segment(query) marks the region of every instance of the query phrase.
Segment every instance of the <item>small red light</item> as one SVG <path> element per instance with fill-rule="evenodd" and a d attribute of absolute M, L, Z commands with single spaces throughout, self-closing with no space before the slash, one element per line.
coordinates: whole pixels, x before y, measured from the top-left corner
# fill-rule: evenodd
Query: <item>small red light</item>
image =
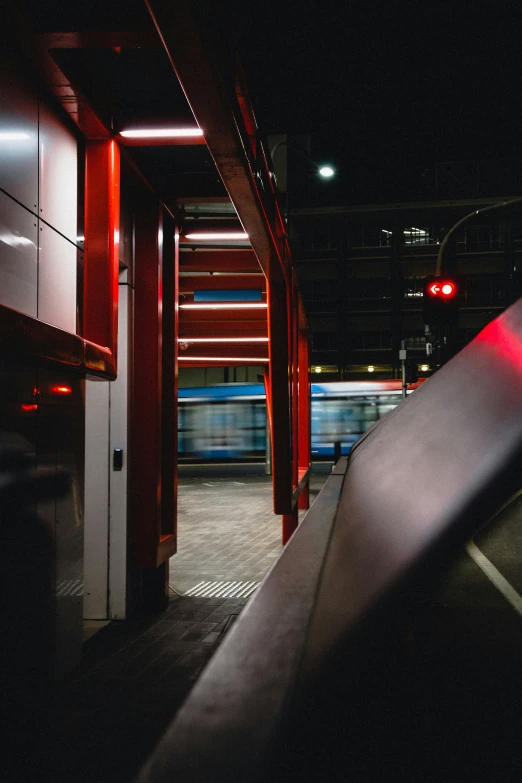
<path fill-rule="evenodd" d="M 450 296 L 454 293 L 455 289 L 455 286 L 451 283 L 448 282 L 443 284 L 441 288 L 442 294 L 446 296 Z"/>
<path fill-rule="evenodd" d="M 440 291 L 440 287 L 438 283 L 435 282 L 430 285 L 428 290 L 433 296 L 437 296 L 438 295 Z"/>
<path fill-rule="evenodd" d="M 58 386 L 53 386 L 50 391 L 53 393 L 57 394 L 68 395 L 72 393 L 72 391 L 71 387 L 67 386 L 60 386 L 56 385 Z"/>
<path fill-rule="evenodd" d="M 21 404 L 21 409 L 25 412 L 29 412 L 38 410 L 38 405 L 36 404 Z"/>

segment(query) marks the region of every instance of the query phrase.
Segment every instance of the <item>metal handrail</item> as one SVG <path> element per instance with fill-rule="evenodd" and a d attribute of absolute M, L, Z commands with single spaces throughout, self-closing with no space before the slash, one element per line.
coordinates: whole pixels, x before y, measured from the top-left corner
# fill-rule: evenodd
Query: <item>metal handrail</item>
<path fill-rule="evenodd" d="M 381 768 L 381 777 L 364 777 L 366 765 L 375 771 L 385 758 L 396 763 L 425 763 L 416 735 L 420 723 L 413 704 L 413 666 L 404 662 L 411 657 L 397 641 L 405 600 L 420 575 L 438 574 L 443 564 L 519 485 L 522 453 L 522 299 L 494 321 L 432 378 L 367 433 L 347 462 L 342 460 L 273 568 L 217 652 L 141 773 L 139 783 L 165 783 L 170 780 L 214 783 L 226 781 L 392 779 L 391 771 Z"/>

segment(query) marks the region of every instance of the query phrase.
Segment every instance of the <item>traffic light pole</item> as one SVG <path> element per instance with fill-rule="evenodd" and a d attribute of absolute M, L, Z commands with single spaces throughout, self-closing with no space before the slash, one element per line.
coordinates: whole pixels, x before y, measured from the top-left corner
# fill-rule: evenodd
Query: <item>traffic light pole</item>
<path fill-rule="evenodd" d="M 473 211 L 465 216 L 460 220 L 449 230 L 440 246 L 436 264 L 436 277 L 440 277 L 447 273 L 447 255 L 450 249 L 452 239 L 458 230 L 469 221 L 480 216 L 487 214 L 493 211 L 498 211 L 509 210 L 512 206 L 516 206 L 522 203 L 522 197 L 517 198 L 497 203 L 481 209 Z"/>
<path fill-rule="evenodd" d="M 407 395 L 406 372 L 406 356 L 407 354 L 405 346 L 405 340 L 401 340 L 401 347 L 399 353 L 399 357 L 401 364 L 402 391 L 402 398 L 405 399 Z"/>

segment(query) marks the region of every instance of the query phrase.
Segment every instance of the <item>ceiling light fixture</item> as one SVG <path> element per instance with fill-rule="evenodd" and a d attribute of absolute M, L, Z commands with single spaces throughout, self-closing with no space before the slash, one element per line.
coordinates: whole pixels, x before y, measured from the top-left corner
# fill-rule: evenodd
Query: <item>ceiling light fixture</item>
<path fill-rule="evenodd" d="M 255 362 L 259 364 L 264 363 L 268 363 L 269 359 L 266 357 L 227 357 L 229 356 L 221 357 L 198 357 L 180 356 L 178 360 L 183 361 L 215 362 L 236 362 L 240 363 L 249 362 Z"/>
<path fill-rule="evenodd" d="M 268 307 L 267 303 L 213 303 L 195 304 L 190 303 L 186 304 L 179 304 L 179 309 L 206 310 L 224 310 L 247 309 L 265 309 Z"/>
<path fill-rule="evenodd" d="M 267 337 L 223 337 L 219 338 L 195 337 L 196 338 L 188 337 L 186 338 L 178 338 L 178 342 L 187 344 L 196 343 L 226 343 L 230 342 L 239 343 L 247 343 L 260 342 L 267 343 L 269 338 Z"/>
<path fill-rule="evenodd" d="M 127 138 L 181 138 L 198 137 L 203 136 L 203 131 L 198 128 L 165 128 L 161 129 L 132 129 L 120 131 L 120 136 Z"/>
<path fill-rule="evenodd" d="M 249 237 L 247 233 L 243 232 L 203 232 L 201 233 L 192 233 L 184 235 L 184 239 L 195 240 L 248 240 Z"/>

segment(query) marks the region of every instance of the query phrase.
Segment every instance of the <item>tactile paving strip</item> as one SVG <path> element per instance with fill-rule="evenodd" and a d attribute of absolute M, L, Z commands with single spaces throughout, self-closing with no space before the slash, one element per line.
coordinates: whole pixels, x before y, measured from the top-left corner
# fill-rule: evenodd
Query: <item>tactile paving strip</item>
<path fill-rule="evenodd" d="M 230 581 L 202 581 L 185 593 L 186 596 L 199 597 L 243 598 L 249 596 L 258 586 L 260 582 Z"/>

